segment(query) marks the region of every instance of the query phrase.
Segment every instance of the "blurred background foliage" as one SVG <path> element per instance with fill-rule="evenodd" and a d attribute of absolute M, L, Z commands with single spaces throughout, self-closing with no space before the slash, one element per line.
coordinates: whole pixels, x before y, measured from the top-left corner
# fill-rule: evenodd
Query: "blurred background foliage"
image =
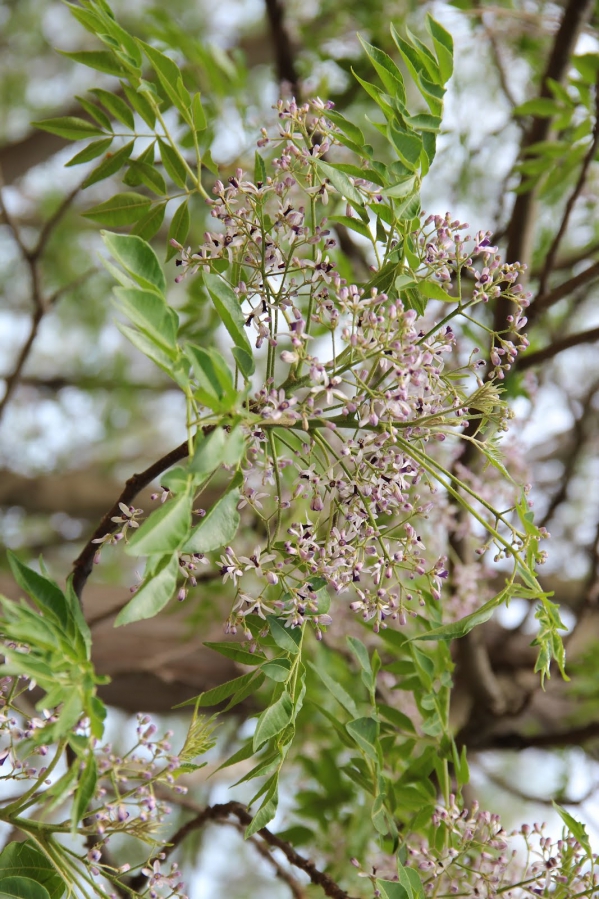
<path fill-rule="evenodd" d="M 599 399 L 598 314 L 599 242 L 597 140 L 598 11 L 592 3 L 381 0 L 221 0 L 171 0 L 167 6 L 143 0 L 113 0 L 115 14 L 126 30 L 163 48 L 181 67 L 186 84 L 200 90 L 209 125 L 203 137 L 215 164 L 204 176 L 208 192 L 216 170 L 223 181 L 239 166 L 251 166 L 255 140 L 278 119 L 273 106 L 279 95 L 332 99 L 350 120 L 361 124 L 372 109 L 351 73 L 371 77 L 356 32 L 393 55 L 388 22 L 422 35 L 429 10 L 453 34 L 457 56 L 438 155 L 423 191 L 424 209 L 468 220 L 472 229 L 491 229 L 502 247 L 528 263 L 535 306 L 529 329 L 531 348 L 505 383 L 515 412 L 513 445 L 532 484 L 538 519 L 552 534 L 543 582 L 566 608 L 568 650 L 577 674 L 573 687 L 552 682 L 544 695 L 529 675 L 534 617 L 523 599 L 486 627 L 484 640 L 497 679 L 527 696 L 520 713 L 490 721 L 479 708 L 466 671 L 457 674 L 455 728 L 480 735 L 471 763 L 473 792 L 488 806 L 502 805 L 508 822 L 533 818 L 550 798 L 579 806 L 577 813 L 599 832 L 596 798 L 599 704 L 596 649 L 599 638 Z M 58 0 L 3 0 L 0 4 L 0 170 L 3 181 L 0 227 L 0 371 L 7 393 L 0 406 L 0 540 L 29 558 L 42 552 L 54 574 L 66 576 L 77 553 L 134 469 L 141 469 L 184 439 L 182 400 L 169 381 L 129 346 L 116 328 L 110 299 L 111 279 L 99 263 L 99 226 L 81 214 L 120 190 L 136 189 L 160 205 L 166 200 L 142 184 L 130 188 L 133 166 L 81 190 L 81 184 L 99 162 L 64 167 L 81 147 L 29 124 L 57 115 L 90 117 L 75 96 L 94 102 L 91 86 L 118 92 L 118 78 L 83 67 L 68 55 L 98 49 L 97 42 Z M 110 610 L 123 604 L 136 577 L 123 555 L 105 553 L 86 595 L 86 611 L 95 625 L 96 666 L 114 677 L 106 699 L 121 708 L 165 711 L 178 702 L 233 675 L 223 659 L 212 660 L 200 644 L 218 632 L 224 614 L 216 588 L 204 590 L 201 602 L 114 635 Z M 319 757 L 305 759 L 289 775 L 289 794 L 296 793 L 306 821 L 324 819 L 309 783 L 322 780 L 339 791 L 338 811 L 328 818 L 327 848 L 350 833 L 361 850 L 360 809 L 327 748 L 327 728 L 313 733 Z M 166 240 L 182 195 L 166 172 L 169 199 L 153 239 L 172 285 L 169 293 L 196 342 L 214 342 L 216 322 L 207 316 L 193 278 L 175 286 L 176 265 Z M 563 65 L 563 76 L 538 99 L 561 23 L 575 6 L 582 8 L 573 59 Z M 270 880 L 269 866 L 256 866 L 249 846 L 236 885 L 228 879 L 228 896 L 255 896 Z M 225 874 L 227 849 L 220 855 L 188 853 L 198 868 L 197 896 Z M 200 242 L 209 220 L 202 198 L 191 195 L 189 245 Z M 550 249 L 576 185 L 580 186 L 550 273 L 544 271 Z M 203 771 L 196 798 L 223 799 L 226 780 L 205 787 Z M 233 718 L 224 725 L 214 759 L 239 737 Z M 534 209 L 521 215 L 514 203 L 534 187 Z M 128 726 L 124 713 L 114 712 L 114 733 Z M 0 575 L 2 593 L 15 595 L 8 576 Z M 547 125 L 546 135 L 531 144 L 533 129 Z M 141 136 L 131 160 L 147 149 Z M 541 759 L 544 778 L 534 777 Z M 112 153 L 127 142 L 117 137 Z M 351 264 L 351 245 L 343 248 Z"/>

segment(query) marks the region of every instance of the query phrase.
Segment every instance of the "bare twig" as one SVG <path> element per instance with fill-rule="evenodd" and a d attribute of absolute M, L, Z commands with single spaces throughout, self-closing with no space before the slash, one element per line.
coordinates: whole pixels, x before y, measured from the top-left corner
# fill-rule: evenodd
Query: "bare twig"
<path fill-rule="evenodd" d="M 319 870 L 311 860 L 302 856 L 287 842 L 266 828 L 262 828 L 257 833 L 270 847 L 279 849 L 293 866 L 305 872 L 309 877 L 312 883 L 321 887 L 326 895 L 334 899 L 351 899 L 353 898 L 325 873 Z M 164 850 L 167 857 L 174 851 L 191 832 L 203 828 L 208 822 L 222 822 L 231 816 L 236 817 L 242 826 L 246 827 L 252 822 L 252 816 L 244 805 L 235 801 L 205 807 L 200 810 L 196 816 L 179 828 L 170 841 L 170 846 Z"/>
<path fill-rule="evenodd" d="M 306 899 L 306 894 L 298 882 L 276 859 L 272 854 L 267 845 L 260 839 L 250 838 L 251 843 L 258 852 L 273 868 L 277 877 L 288 885 L 294 899 Z M 243 824 L 238 823 L 236 827 L 243 836 L 244 831 Z"/>
<path fill-rule="evenodd" d="M 550 360 L 560 353 L 573 347 L 586 343 L 591 343 L 599 340 L 599 327 L 587 331 L 575 333 L 555 342 L 544 348 L 527 354 L 521 357 L 517 364 L 520 371 Z"/>
<path fill-rule="evenodd" d="M 599 277 L 599 262 L 596 262 L 577 275 L 557 286 L 545 294 L 539 295 L 534 304 L 534 316 L 537 316 L 562 299 L 593 280 Z M 531 311 L 533 307 L 527 311 Z"/>
<path fill-rule="evenodd" d="M 566 204 L 561 223 L 547 254 L 539 281 L 538 296 L 542 296 L 546 293 L 548 281 L 554 266 L 558 250 L 567 228 L 572 211 L 576 201 L 580 195 L 584 186 L 590 166 L 597 152 L 599 145 L 599 74 L 595 87 L 595 121 L 590 145 L 584 158 L 576 184 Z M 529 320 L 535 304 L 533 302 L 528 312 Z"/>
<path fill-rule="evenodd" d="M 134 474 L 126 481 L 125 486 L 119 497 L 102 518 L 98 526 L 74 563 L 72 571 L 73 585 L 77 596 L 81 599 L 81 594 L 93 567 L 93 559 L 98 547 L 93 541 L 112 534 L 118 527 L 111 519 L 120 515 L 120 502 L 129 506 L 137 494 L 157 477 L 177 462 L 187 457 L 189 451 L 187 439 L 185 441 L 155 462 L 139 474 Z"/>
<path fill-rule="evenodd" d="M 483 773 L 491 782 L 503 790 L 508 792 L 517 798 L 525 802 L 531 802 L 551 806 L 554 799 L 562 805 L 573 806 L 579 806 L 583 804 L 591 798 L 599 788 L 599 784 L 595 783 L 590 787 L 585 795 L 578 799 L 575 799 L 559 795 L 549 798 L 539 796 L 531 795 L 520 789 L 511 781 L 503 778 L 499 775 L 491 771 L 486 766 L 480 766 Z"/>

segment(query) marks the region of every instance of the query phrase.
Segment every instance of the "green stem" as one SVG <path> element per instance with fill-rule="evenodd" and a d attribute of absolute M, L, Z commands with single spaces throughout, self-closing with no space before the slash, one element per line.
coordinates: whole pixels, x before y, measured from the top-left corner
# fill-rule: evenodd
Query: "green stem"
<path fill-rule="evenodd" d="M 21 810 L 26 802 L 33 796 L 47 779 L 58 763 L 67 745 L 67 739 L 65 738 L 59 742 L 54 757 L 43 773 L 39 776 L 31 787 L 24 794 L 4 808 L 0 814 L 0 818 L 11 820 L 14 814 L 18 814 Z"/>

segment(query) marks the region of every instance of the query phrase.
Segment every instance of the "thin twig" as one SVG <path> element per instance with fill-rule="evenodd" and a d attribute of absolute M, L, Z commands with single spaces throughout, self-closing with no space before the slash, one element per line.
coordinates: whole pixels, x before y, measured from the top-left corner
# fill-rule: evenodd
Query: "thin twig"
<path fill-rule="evenodd" d="M 305 872 L 313 883 L 321 887 L 326 895 L 334 899 L 353 899 L 331 877 L 317 868 L 311 860 L 302 856 L 287 842 L 266 828 L 263 828 L 256 833 L 270 846 L 281 850 L 289 862 L 295 867 Z M 221 822 L 234 815 L 245 828 L 252 822 L 252 816 L 244 805 L 235 801 L 230 802 L 206 807 L 187 823 L 181 826 L 171 839 L 170 844 L 165 850 L 165 856 L 170 855 L 190 833 L 203 827 L 209 822 Z"/>
<path fill-rule="evenodd" d="M 128 506 L 142 489 L 147 486 L 157 477 L 177 462 L 187 457 L 189 452 L 188 441 L 186 440 L 180 445 L 163 456 L 139 474 L 133 474 L 126 482 L 123 490 L 115 502 L 102 518 L 98 526 L 73 564 L 72 574 L 75 593 L 81 599 L 82 591 L 93 568 L 93 560 L 98 546 L 93 541 L 113 533 L 119 527 L 111 519 L 121 514 L 119 504 L 123 503 Z M 205 433 L 209 433 L 209 429 L 205 429 Z"/>
<path fill-rule="evenodd" d="M 591 798 L 599 788 L 599 784 L 594 783 L 583 797 L 575 799 L 558 795 L 552 798 L 548 798 L 531 795 L 518 788 L 512 781 L 505 779 L 481 765 L 481 769 L 484 775 L 495 785 L 508 792 L 517 798 L 525 802 L 538 803 L 550 806 L 552 805 L 553 798 L 562 805 L 571 806 L 579 806 L 583 804 Z"/>
<path fill-rule="evenodd" d="M 599 74 L 595 86 L 595 121 L 590 145 L 584 158 L 576 184 L 567 201 L 561 223 L 547 254 L 539 281 L 538 296 L 543 296 L 546 292 L 549 278 L 553 270 L 558 250 L 567 228 L 573 208 L 584 187 L 590 166 L 595 157 L 599 143 Z M 533 301 L 528 313 L 530 320 L 530 313 L 534 306 Z"/>
<path fill-rule="evenodd" d="M 545 294 L 539 295 L 534 304 L 534 316 L 536 316 L 575 291 L 579 288 L 587 284 L 591 281 L 599 277 L 599 262 L 596 262 L 577 275 L 557 286 Z M 531 312 L 532 308 L 526 311 Z"/>
<path fill-rule="evenodd" d="M 306 894 L 298 882 L 276 859 L 272 854 L 267 845 L 262 840 L 251 837 L 250 841 L 259 854 L 273 867 L 277 878 L 286 883 L 289 887 L 294 899 L 306 899 Z M 236 828 L 242 836 L 244 833 L 244 826 L 237 822 Z"/>
<path fill-rule="evenodd" d="M 596 342 L 599 338 L 599 327 L 587 331 L 575 333 L 567 336 L 560 340 L 540 350 L 535 351 L 522 356 L 518 363 L 518 370 L 521 371 L 549 360 L 553 358 L 560 353 L 566 350 L 582 344 Z"/>

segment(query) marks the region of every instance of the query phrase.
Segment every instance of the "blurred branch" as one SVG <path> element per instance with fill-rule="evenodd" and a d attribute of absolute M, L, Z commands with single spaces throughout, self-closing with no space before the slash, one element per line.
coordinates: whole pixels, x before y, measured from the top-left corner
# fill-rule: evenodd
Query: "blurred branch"
<path fill-rule="evenodd" d="M 21 374 L 35 342 L 42 319 L 47 312 L 64 292 L 77 284 L 81 278 L 58 290 L 49 297 L 44 297 L 40 276 L 39 263 L 53 229 L 63 216 L 80 190 L 79 185 L 66 196 L 55 211 L 42 227 L 34 247 L 30 249 L 23 240 L 19 227 L 6 208 L 2 195 L 0 182 L 0 213 L 8 226 L 23 258 L 29 269 L 31 284 L 31 297 L 34 309 L 31 320 L 29 333 L 18 355 L 12 370 L 5 378 L 5 392 L 0 404 L 0 419 L 19 382 Z"/>
<path fill-rule="evenodd" d="M 157 381 L 153 382 L 149 381 L 139 382 L 99 377 L 91 375 L 83 375 L 79 376 L 51 376 L 47 377 L 35 376 L 23 376 L 20 380 L 21 385 L 35 389 L 56 392 L 66 388 L 73 388 L 81 390 L 104 390 L 112 392 L 121 391 L 138 391 L 163 392 L 175 389 L 172 381 L 165 380 L 161 383 Z"/>
<path fill-rule="evenodd" d="M 275 58 L 277 77 L 280 84 L 287 82 L 293 95 L 299 99 L 300 91 L 299 81 L 295 63 L 295 56 L 289 35 L 284 22 L 284 9 L 281 0 L 265 0 L 266 10 Z"/>
<path fill-rule="evenodd" d="M 599 262 L 596 262 L 581 273 L 571 278 L 554 288 L 546 294 L 539 295 L 535 301 L 534 306 L 527 310 L 535 318 L 539 313 L 544 311 L 579 288 L 585 285 L 599 276 Z M 531 316 L 529 313 L 529 321 Z"/>
<path fill-rule="evenodd" d="M 545 528 L 552 518 L 557 508 L 566 500 L 569 486 L 575 473 L 579 459 L 585 446 L 584 438 L 585 434 L 585 429 L 594 398 L 599 388 L 599 382 L 595 382 L 584 397 L 580 414 L 574 417 L 574 426 L 570 433 L 571 451 L 565 456 L 564 467 L 564 472 L 557 491 L 552 496 L 547 509 L 538 526 Z"/>
<path fill-rule="evenodd" d="M 497 73 L 500 86 L 511 107 L 514 108 L 517 104 L 508 82 L 507 75 L 495 34 L 492 27 L 488 26 L 485 20 L 485 14 L 488 10 L 482 7 L 480 0 L 475 3 L 475 9 L 480 13 L 480 21 L 486 38 L 490 46 Z"/>
<path fill-rule="evenodd" d="M 568 746 L 580 746 L 590 741 L 599 739 L 599 721 L 594 721 L 584 726 L 575 728 L 570 730 L 549 732 L 534 734 L 524 734 L 517 732 L 511 732 L 492 735 L 491 744 L 484 748 L 503 749 L 545 748 L 550 749 Z M 477 749 L 483 748 L 477 745 Z"/>
<path fill-rule="evenodd" d="M 582 163 L 581 168 L 577 182 L 567 201 L 561 223 L 547 254 L 539 281 L 538 296 L 542 296 L 546 293 L 548 281 L 554 266 L 558 250 L 567 228 L 572 211 L 576 201 L 580 195 L 584 186 L 590 166 L 597 152 L 599 145 L 599 73 L 595 86 L 595 121 L 590 145 Z M 530 313 L 534 307 L 534 301 L 528 311 L 529 320 Z"/>
<path fill-rule="evenodd" d="M 521 371 L 547 361 L 562 352 L 573 347 L 586 343 L 591 343 L 599 340 L 599 327 L 587 331 L 575 333 L 567 336 L 544 348 L 524 355 L 518 362 L 518 370 Z"/>
<path fill-rule="evenodd" d="M 77 596 L 81 599 L 81 595 L 86 582 L 93 568 L 93 560 L 98 546 L 93 541 L 113 533 L 119 527 L 111 519 L 121 514 L 119 504 L 123 503 L 128 506 L 141 490 L 148 485 L 157 477 L 177 462 L 187 457 L 189 450 L 188 444 L 186 440 L 140 473 L 132 475 L 126 482 L 123 490 L 117 500 L 105 514 L 96 529 L 80 554 L 72 565 L 73 585 Z"/>
<path fill-rule="evenodd" d="M 545 805 L 551 806 L 553 799 L 561 805 L 574 806 L 580 806 L 590 799 L 595 794 L 599 787 L 599 784 L 595 783 L 588 789 L 586 794 L 578 799 L 573 799 L 569 797 L 559 795 L 549 798 L 531 795 L 521 790 L 512 782 L 491 771 L 487 767 L 480 765 L 481 769 L 487 779 L 497 786 L 524 802 L 539 803 Z"/>
<path fill-rule="evenodd" d="M 549 87 L 550 79 L 561 83 L 566 73 L 570 58 L 581 30 L 594 5 L 593 0 L 568 0 L 559 28 L 554 37 L 552 47 L 541 82 L 537 97 L 548 98 L 552 96 Z M 508 246 L 506 252 L 506 262 L 511 263 L 518 261 L 527 263 L 531 257 L 532 232 L 534 221 L 533 207 L 534 191 L 517 194 L 507 229 Z M 520 150 L 520 157 L 528 147 L 547 138 L 551 125 L 551 118 L 534 117 L 523 139 Z M 511 311 L 511 303 L 507 301 L 499 301 L 495 308 L 495 317 L 494 330 L 500 332 L 505 329 L 507 318 Z"/>
<path fill-rule="evenodd" d="M 321 887 L 326 895 L 334 899 L 351 899 L 353 898 L 325 873 L 320 871 L 311 860 L 302 856 L 286 841 L 274 834 L 268 828 L 262 828 L 257 833 L 268 846 L 279 849 L 293 866 L 305 872 L 309 877 L 312 883 Z M 167 857 L 177 848 L 190 833 L 205 826 L 209 822 L 225 823 L 230 816 L 236 817 L 241 825 L 246 827 L 252 822 L 252 816 L 244 805 L 234 800 L 223 804 L 217 804 L 200 809 L 195 817 L 179 828 L 170 841 L 170 846 L 166 848 L 165 853 Z M 137 877 L 132 885 L 136 889 L 143 885 L 137 883 Z"/>

